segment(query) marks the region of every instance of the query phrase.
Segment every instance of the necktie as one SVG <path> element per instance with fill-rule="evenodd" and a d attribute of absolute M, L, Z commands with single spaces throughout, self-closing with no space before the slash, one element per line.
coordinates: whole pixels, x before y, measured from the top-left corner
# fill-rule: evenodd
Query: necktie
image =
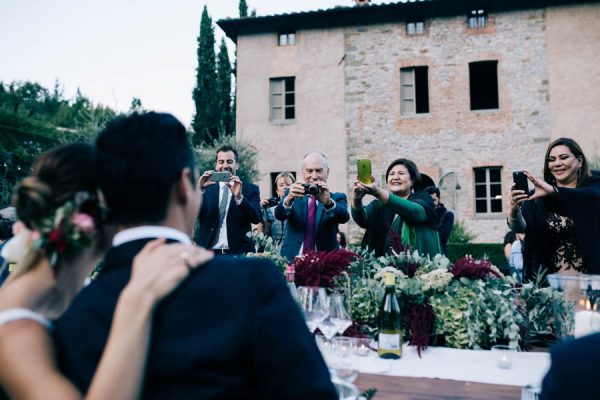
<path fill-rule="evenodd" d="M 309 251 L 315 250 L 315 239 L 316 217 L 317 205 L 316 200 L 311 196 L 308 201 L 308 207 L 307 220 L 304 238 L 303 253 L 305 254 Z"/>
<path fill-rule="evenodd" d="M 227 185 L 223 185 L 221 189 L 221 198 L 219 206 L 219 223 L 217 232 L 217 236 L 220 231 L 224 222 L 226 212 L 228 204 L 229 194 L 228 192 L 229 190 Z"/>

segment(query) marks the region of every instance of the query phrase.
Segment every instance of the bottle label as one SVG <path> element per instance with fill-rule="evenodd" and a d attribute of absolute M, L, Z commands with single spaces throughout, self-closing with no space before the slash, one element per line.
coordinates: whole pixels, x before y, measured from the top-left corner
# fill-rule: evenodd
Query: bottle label
<path fill-rule="evenodd" d="M 379 333 L 379 349 L 388 350 L 400 350 L 400 334 L 389 334 Z"/>

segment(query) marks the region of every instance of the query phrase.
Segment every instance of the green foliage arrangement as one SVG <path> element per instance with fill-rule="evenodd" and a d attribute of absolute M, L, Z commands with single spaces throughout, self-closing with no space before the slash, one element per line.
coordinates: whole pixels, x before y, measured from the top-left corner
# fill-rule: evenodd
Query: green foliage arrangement
<path fill-rule="evenodd" d="M 377 334 L 377 318 L 384 291 L 383 275 L 388 272 L 395 273 L 399 299 L 404 315 L 404 337 L 419 349 L 432 344 L 469 349 L 488 349 L 496 343 L 507 344 L 515 348 L 527 348 L 530 344 L 540 342 L 540 336 L 546 343 L 561 335 L 561 324 L 572 319 L 572 308 L 564 298 L 562 293 L 549 287 L 543 287 L 541 281 L 519 288 L 512 277 L 504 275 L 487 260 L 477 260 L 471 257 L 463 257 L 452 264 L 448 258 L 438 254 L 434 258 L 422 257 L 416 252 L 411 252 L 375 257 L 373 253 L 363 250 L 358 252 L 347 268 L 341 272 L 336 282 L 337 288 L 347 293 L 352 318 L 364 332 L 372 336 Z"/>

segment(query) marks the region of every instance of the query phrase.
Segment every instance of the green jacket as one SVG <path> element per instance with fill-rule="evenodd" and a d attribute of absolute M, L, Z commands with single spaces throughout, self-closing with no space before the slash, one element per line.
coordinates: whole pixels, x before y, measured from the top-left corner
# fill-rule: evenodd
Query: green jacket
<path fill-rule="evenodd" d="M 419 254 L 433 256 L 442 252 L 437 230 L 435 228 L 435 215 L 433 201 L 428 193 L 417 192 L 405 199 L 390 193 L 387 205 L 383 204 L 380 200 L 374 200 L 366 206 L 356 209 L 352 207 L 351 211 L 352 217 L 359 226 L 366 229 L 361 246 L 375 251 L 377 256 L 390 253 L 390 223 L 387 216 L 391 213 L 400 218 L 394 218 L 391 227 L 396 233 L 401 233 L 403 246 L 410 246 L 411 251 L 418 250 Z"/>

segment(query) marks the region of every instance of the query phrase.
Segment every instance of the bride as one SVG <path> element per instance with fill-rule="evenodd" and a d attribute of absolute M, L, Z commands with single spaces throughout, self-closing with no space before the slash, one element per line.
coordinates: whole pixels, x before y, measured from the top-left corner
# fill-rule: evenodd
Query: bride
<path fill-rule="evenodd" d="M 94 148 L 81 142 L 53 149 L 41 155 L 34 165 L 32 175 L 24 179 L 17 188 L 14 197 L 18 218 L 25 226 L 14 240 L 27 250 L 17 256 L 19 263 L 17 269 L 0 289 L 0 384 L 9 397 L 19 399 L 79 399 L 83 397 L 76 387 L 60 373 L 57 367 L 51 335 L 52 322 L 61 315 L 84 284 L 84 282 L 110 245 L 112 233 L 97 199 L 94 175 Z M 153 311 L 158 302 L 170 293 L 199 265 L 211 259 L 213 253 L 191 245 L 177 244 L 165 244 L 162 238 L 148 243 L 134 260 L 131 279 L 121 294 L 113 318 L 109 339 L 89 390 L 84 399 L 134 399 L 139 397 L 145 366 Z"/>

